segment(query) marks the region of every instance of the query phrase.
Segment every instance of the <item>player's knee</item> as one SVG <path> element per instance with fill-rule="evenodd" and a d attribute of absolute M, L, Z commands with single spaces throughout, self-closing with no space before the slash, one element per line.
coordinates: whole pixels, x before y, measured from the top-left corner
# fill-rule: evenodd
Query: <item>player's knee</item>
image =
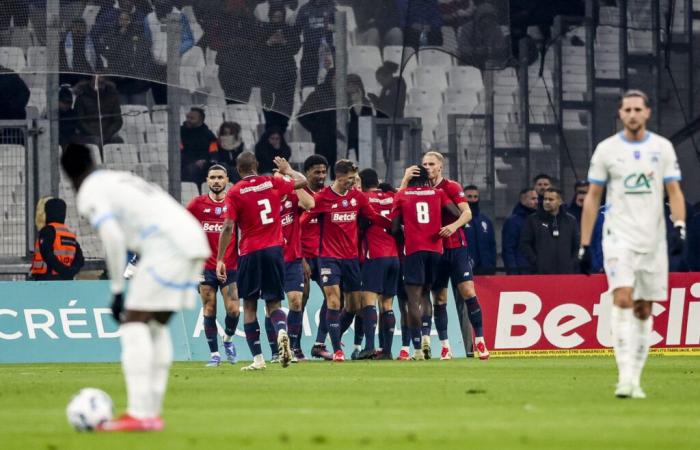
<path fill-rule="evenodd" d="M 461 283 L 458 287 L 460 294 L 464 299 L 472 298 L 472 297 L 476 296 L 476 292 L 473 281 L 466 281 L 462 283 Z"/>
<path fill-rule="evenodd" d="M 618 288 L 613 291 L 613 301 L 615 305 L 621 308 L 633 308 L 632 292 L 633 292 L 632 288 Z"/>
<path fill-rule="evenodd" d="M 647 320 L 651 315 L 652 310 L 652 306 L 651 302 L 642 301 L 634 302 L 634 315 L 640 320 Z"/>
<path fill-rule="evenodd" d="M 297 292 L 293 293 L 288 293 L 288 298 L 289 306 L 290 310 L 299 311 L 301 311 L 303 303 L 303 299 L 301 293 L 295 293 Z"/>

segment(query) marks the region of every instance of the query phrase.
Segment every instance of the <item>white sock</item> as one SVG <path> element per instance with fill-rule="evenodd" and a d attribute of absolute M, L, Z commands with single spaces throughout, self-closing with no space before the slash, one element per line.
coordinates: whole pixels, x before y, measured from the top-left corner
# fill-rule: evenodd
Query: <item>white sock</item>
<path fill-rule="evenodd" d="M 362 348 L 362 346 L 360 345 L 354 345 L 353 348 L 355 350 L 361 350 Z"/>
<path fill-rule="evenodd" d="M 140 322 L 131 322 L 120 325 L 120 338 L 122 349 L 121 358 L 123 371 L 125 378 L 127 390 L 127 413 L 131 416 L 138 418 L 149 418 L 152 414 L 152 363 L 154 352 L 149 326 Z"/>
<path fill-rule="evenodd" d="M 651 316 L 645 320 L 641 320 L 636 317 L 632 318 L 632 332 L 633 340 L 631 362 L 631 371 L 632 383 L 636 386 L 640 385 L 641 376 L 649 351 L 651 337 L 653 325 L 653 319 Z"/>
<path fill-rule="evenodd" d="M 216 356 L 220 356 L 220 354 L 217 350 L 217 352 L 211 352 L 211 356 L 210 354 L 211 357 Z"/>
<path fill-rule="evenodd" d="M 632 333 L 632 328 L 633 312 L 632 308 L 623 308 L 613 305 L 611 315 L 611 326 L 613 341 L 613 347 L 618 368 L 618 383 L 627 383 L 631 381 L 631 373 Z"/>
<path fill-rule="evenodd" d="M 156 321 L 151 321 L 149 324 L 151 337 L 153 344 L 152 373 L 152 389 L 151 393 L 152 399 L 152 416 L 157 417 L 161 415 L 164 398 L 166 392 L 168 379 L 169 371 L 173 358 L 173 350 L 171 338 L 168 327 Z"/>
<path fill-rule="evenodd" d="M 410 347 L 406 346 L 402 346 L 401 349 L 401 351 L 405 351 L 408 352 Z"/>

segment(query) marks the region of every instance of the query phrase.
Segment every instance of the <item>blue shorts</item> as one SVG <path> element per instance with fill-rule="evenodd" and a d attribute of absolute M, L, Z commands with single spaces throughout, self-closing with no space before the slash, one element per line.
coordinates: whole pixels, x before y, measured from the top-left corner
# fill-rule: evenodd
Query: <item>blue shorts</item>
<path fill-rule="evenodd" d="M 454 288 L 463 282 L 474 280 L 467 247 L 460 247 L 452 249 L 445 249 L 441 259 L 437 277 L 432 289 L 437 290 L 447 288 L 450 279 Z"/>
<path fill-rule="evenodd" d="M 400 266 L 398 257 L 379 257 L 381 258 L 370 259 L 366 260 L 361 270 L 362 274 L 362 289 L 365 291 L 376 293 L 386 297 L 392 297 L 396 295 L 398 282 L 400 275 Z"/>
<path fill-rule="evenodd" d="M 305 258 L 310 267 L 311 271 L 310 279 L 316 282 L 320 287 L 321 285 L 319 265 L 320 263 L 318 256 L 313 258 Z"/>
<path fill-rule="evenodd" d="M 439 253 L 427 251 L 419 251 L 405 256 L 403 267 L 403 280 L 405 285 L 428 286 L 433 286 L 437 277 L 441 258 Z"/>
<path fill-rule="evenodd" d="M 303 260 L 299 259 L 291 262 L 285 262 L 284 283 L 284 291 L 288 293 L 291 292 L 303 292 L 304 288 L 304 275 L 302 261 Z"/>
<path fill-rule="evenodd" d="M 319 272 L 322 286 L 327 286 L 342 285 L 343 292 L 356 292 L 362 289 L 360 268 L 358 259 L 348 259 L 320 258 L 319 263 Z"/>
<path fill-rule="evenodd" d="M 284 275 L 285 269 L 282 246 L 275 246 L 247 254 L 239 257 L 238 278 L 238 288 L 239 298 L 243 300 L 252 298 L 257 299 L 261 298 L 267 301 L 280 301 L 284 299 Z"/>
<path fill-rule="evenodd" d="M 205 269 L 203 273 L 203 281 L 199 284 L 210 286 L 214 288 L 222 288 L 230 285 L 237 282 L 237 270 L 229 270 L 226 272 L 227 278 L 225 282 L 220 282 L 216 275 L 216 270 L 212 269 Z"/>

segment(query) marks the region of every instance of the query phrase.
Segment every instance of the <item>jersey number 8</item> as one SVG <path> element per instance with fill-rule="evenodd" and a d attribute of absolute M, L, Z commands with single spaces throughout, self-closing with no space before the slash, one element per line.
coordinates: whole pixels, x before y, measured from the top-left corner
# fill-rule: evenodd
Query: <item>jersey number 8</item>
<path fill-rule="evenodd" d="M 416 204 L 417 222 L 421 224 L 427 224 L 430 222 L 429 211 L 429 206 L 427 202 L 417 202 Z"/>

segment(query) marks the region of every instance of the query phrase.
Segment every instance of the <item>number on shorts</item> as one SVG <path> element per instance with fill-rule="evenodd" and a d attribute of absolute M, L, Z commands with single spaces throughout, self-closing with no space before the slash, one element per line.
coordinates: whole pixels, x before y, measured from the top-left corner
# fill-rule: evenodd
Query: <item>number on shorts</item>
<path fill-rule="evenodd" d="M 262 225 L 266 225 L 274 222 L 274 218 L 268 217 L 272 210 L 269 199 L 262 199 L 257 202 L 258 205 L 262 207 L 260 214 Z"/>
<path fill-rule="evenodd" d="M 429 206 L 427 202 L 417 202 L 416 205 L 417 218 L 417 222 L 421 224 L 427 224 L 430 222 L 429 213 Z"/>

